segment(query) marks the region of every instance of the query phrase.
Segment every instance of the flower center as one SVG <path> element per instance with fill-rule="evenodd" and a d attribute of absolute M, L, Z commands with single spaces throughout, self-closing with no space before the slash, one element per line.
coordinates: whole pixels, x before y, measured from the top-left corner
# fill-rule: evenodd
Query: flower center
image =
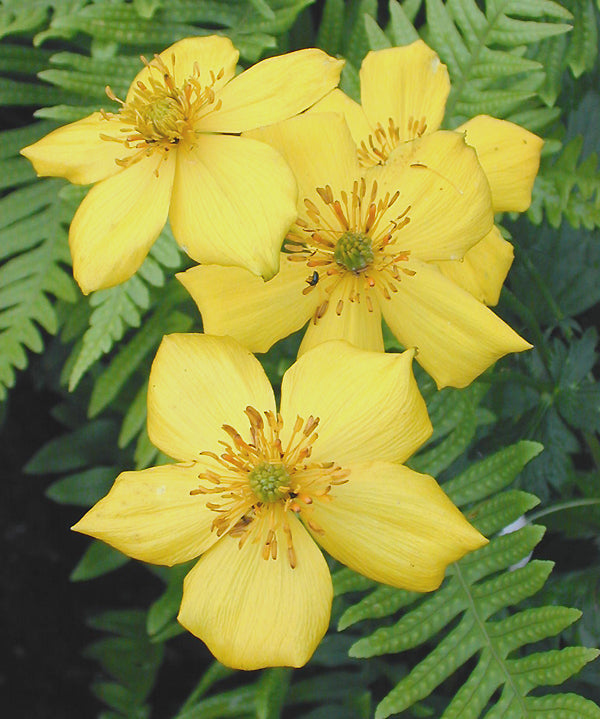
<path fill-rule="evenodd" d="M 287 259 L 294 262 L 304 262 L 312 273 L 302 291 L 305 295 L 317 288 L 322 298 L 313 315 L 313 321 L 316 325 L 329 308 L 331 296 L 344 278 L 348 280 L 343 286 L 335 303 L 335 313 L 340 316 L 347 302 L 364 302 L 369 312 L 374 312 L 372 293 L 376 290 L 379 296 L 389 300 L 404 276 L 414 276 L 414 271 L 403 265 L 409 260 L 410 251 L 397 249 L 398 234 L 410 221 L 410 205 L 397 214 L 393 209 L 400 196 L 400 192 L 380 194 L 377 182 L 373 181 L 368 189 L 365 177 L 354 182 L 351 192 L 342 191 L 339 198 L 335 198 L 329 185 L 316 189 L 319 204 L 306 197 L 304 201 L 307 219 L 297 219 L 286 239 L 285 249 L 289 252 Z"/>
<path fill-rule="evenodd" d="M 367 268 L 374 261 L 374 254 L 371 239 L 364 233 L 360 232 L 346 231 L 339 239 L 336 244 L 333 255 L 336 262 L 350 271 L 355 272 L 359 272 Z"/>
<path fill-rule="evenodd" d="M 172 97 L 164 97 L 140 107 L 138 111 L 139 117 L 137 125 L 137 129 L 141 132 L 146 135 L 148 139 L 154 138 L 156 142 L 163 139 L 173 143 L 178 142 L 181 131 L 181 125 L 185 120 L 181 107 Z"/>
<path fill-rule="evenodd" d="M 290 475 L 283 464 L 274 464 L 267 462 L 261 462 L 250 471 L 248 475 L 248 480 L 251 488 L 259 501 L 264 502 L 272 502 L 281 499 L 289 490 Z"/>
<path fill-rule="evenodd" d="M 391 153 L 400 143 L 401 131 L 392 118 L 388 118 L 387 127 L 378 122 L 366 141 L 362 141 L 358 151 L 358 157 L 360 165 L 365 168 L 385 164 Z M 421 136 L 427 131 L 427 122 L 424 116 L 418 119 L 411 116 L 406 120 L 406 126 L 402 135 L 404 141 L 409 141 Z"/>
<path fill-rule="evenodd" d="M 138 80 L 128 101 L 120 100 L 108 86 L 106 92 L 109 98 L 121 105 L 118 113 L 101 111 L 103 117 L 108 120 L 118 119 L 124 127 L 117 135 L 102 134 L 100 139 L 122 143 L 128 150 L 138 150 L 134 154 L 115 160 L 118 165 L 126 167 L 148 156 L 157 150 L 161 150 L 161 161 L 169 150 L 183 140 L 193 141 L 197 133 L 196 128 L 198 121 L 209 113 L 219 111 L 222 100 L 217 100 L 214 87 L 225 75 L 222 67 L 217 74 L 211 71 L 209 83 L 200 82 L 200 67 L 195 63 L 191 74 L 178 86 L 174 75 L 175 57 L 171 56 L 171 68 L 156 54 L 151 63 L 141 57 L 149 72 L 144 82 Z"/>
<path fill-rule="evenodd" d="M 201 481 L 199 487 L 190 491 L 190 495 L 214 495 L 214 500 L 205 505 L 216 513 L 211 527 L 219 537 L 226 534 L 239 539 L 240 548 L 247 540 L 261 542 L 263 559 L 276 559 L 278 551 L 276 537 L 277 530 L 282 529 L 287 542 L 287 556 L 292 569 L 297 565 L 288 518 L 290 511 L 295 514 L 316 533 L 324 531 L 310 518 L 314 501 L 331 501 L 330 492 L 333 486 L 345 483 L 350 472 L 331 462 L 309 462 L 313 446 L 318 437 L 316 430 L 320 419 L 310 416 L 306 421 L 298 416 L 286 443 L 281 440 L 283 421 L 280 415 L 269 411 L 262 413 L 249 405 L 245 411 L 250 423 L 250 442 L 244 440 L 238 431 L 228 425 L 222 426 L 229 439 L 221 441 L 225 451 L 219 455 L 212 452 L 200 452 L 203 456 L 215 463 L 215 469 L 202 471 L 198 476 Z"/>

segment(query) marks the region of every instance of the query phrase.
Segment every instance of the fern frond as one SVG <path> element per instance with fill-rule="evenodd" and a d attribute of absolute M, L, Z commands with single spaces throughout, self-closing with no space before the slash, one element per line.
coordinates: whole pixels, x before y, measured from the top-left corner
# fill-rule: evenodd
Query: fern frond
<path fill-rule="evenodd" d="M 82 33 L 101 43 L 118 43 L 123 46 L 133 46 L 155 52 L 185 37 L 218 32 L 229 36 L 240 51 L 242 57 L 251 63 L 257 61 L 266 49 L 275 48 L 277 44 L 277 36 L 282 34 L 292 25 L 298 14 L 312 0 L 297 0 L 268 3 L 263 0 L 254 0 L 254 4 L 230 0 L 218 3 L 210 0 L 195 2 L 188 0 L 174 0 L 168 3 L 155 3 L 149 8 L 140 7 L 140 3 L 98 3 L 85 6 L 69 13 L 55 14 L 47 31 L 36 36 L 39 42 L 55 36 L 70 38 Z"/>
<path fill-rule="evenodd" d="M 442 715 L 442 719 L 476 719 L 485 714 L 486 718 L 508 716 L 559 716 L 569 719 L 600 716 L 600 708 L 576 695 L 527 696 L 537 687 L 561 683 L 598 655 L 598 650 L 576 647 L 522 656 L 515 654 L 524 646 L 557 634 L 579 618 L 580 611 L 561 607 L 537 607 L 516 611 L 513 606 L 537 592 L 545 584 L 553 563 L 535 560 L 516 569 L 514 565 L 530 554 L 545 532 L 542 527 L 526 525 L 515 532 L 494 536 L 487 546 L 466 556 L 450 568 L 446 581 L 438 591 L 428 596 L 387 587 L 378 587 L 342 615 L 339 630 L 363 620 L 386 617 L 404 608 L 409 608 L 394 625 L 382 627 L 353 644 L 349 655 L 364 658 L 404 651 L 435 639 L 435 645 L 428 655 L 411 670 L 378 705 L 375 716 L 379 719 L 401 712 L 428 695 L 476 655 L 477 663 Z M 469 504 L 466 516 L 484 535 L 493 535 L 537 504 L 537 498 L 515 490 L 500 492 L 541 448 L 534 443 L 521 442 L 471 466 L 468 470 L 442 486 L 458 506 Z M 499 691 L 499 700 L 490 705 L 491 697 Z"/>
<path fill-rule="evenodd" d="M 532 202 L 528 215 L 533 223 L 539 225 L 545 216 L 551 226 L 558 227 L 564 217 L 575 228 L 582 226 L 590 230 L 600 226 L 600 179 L 596 153 L 591 153 L 582 162 L 580 158 L 584 137 L 578 136 L 566 144 L 557 158 L 545 165 L 539 175 L 534 186 Z"/>
<path fill-rule="evenodd" d="M 485 113 L 517 121 L 533 130 L 538 130 L 554 120 L 558 114 L 543 106 L 541 96 L 548 92 L 544 67 L 538 59 L 526 57 L 527 46 L 533 46 L 547 38 L 561 37 L 573 27 L 557 20 L 571 20 L 571 14 L 558 3 L 542 0 L 527 3 L 516 0 L 488 0 L 483 11 L 474 0 L 425 0 L 427 24 L 420 33 L 448 66 L 452 83 L 451 92 L 447 102 L 445 123 L 452 128 L 474 115 Z M 373 11 L 363 15 L 364 42 L 357 44 L 355 56 L 351 58 L 344 89 L 358 100 L 358 90 L 354 74 L 367 49 L 376 50 L 412 42 L 420 36 L 412 22 L 420 3 L 400 4 L 395 0 L 389 0 L 390 19 L 385 29 L 378 27 Z M 328 18 L 328 26 L 339 31 L 340 23 Z M 363 47 L 365 39 L 369 48 Z M 548 17 L 552 22 L 542 20 Z"/>
<path fill-rule="evenodd" d="M 111 680 L 96 681 L 92 686 L 93 693 L 113 710 L 109 716 L 131 719 L 148 716 L 149 708 L 145 703 L 152 689 L 161 664 L 164 651 L 163 645 L 151 643 L 146 633 L 145 620 L 145 613 L 137 610 L 108 611 L 93 618 L 87 622 L 92 628 L 113 634 L 96 641 L 86 648 L 85 655 L 99 663 L 104 673 Z"/>
<path fill-rule="evenodd" d="M 149 285 L 160 286 L 165 283 L 165 274 L 161 266 L 167 266 L 171 270 L 180 266 L 180 255 L 169 232 L 165 230 L 152 247 L 148 256 L 136 274 L 124 283 L 112 288 L 95 292 L 91 296 L 89 302 L 92 309 L 88 328 L 83 337 L 80 347 L 76 348 L 74 357 L 69 368 L 69 390 L 73 391 L 83 376 L 98 359 L 111 350 L 115 342 L 119 341 L 129 327 L 139 327 L 143 317 L 151 304 L 151 296 Z"/>
<path fill-rule="evenodd" d="M 516 0 L 487 0 L 484 13 L 473 0 L 450 0 L 444 5 L 441 0 L 427 0 L 427 37 L 448 66 L 452 81 L 452 87 L 447 106 L 447 119 L 451 126 L 475 114 L 486 113 L 501 117 L 509 118 L 532 97 L 545 80 L 541 64 L 524 57 L 524 46 L 536 43 L 543 39 L 568 32 L 572 26 L 564 22 L 547 22 L 539 19 L 546 17 L 555 20 L 570 20 L 571 14 L 557 3 L 538 0 L 523 2 Z M 515 83 L 515 77 L 524 73 L 532 86 L 519 88 Z"/>
<path fill-rule="evenodd" d="M 16 155 L 22 144 L 38 136 L 43 128 L 37 125 L 28 128 L 4 132 L 0 137 L 0 176 L 12 178 L 11 186 L 23 185 L 3 197 L 0 201 L 0 258 L 3 262 L 0 272 L 0 399 L 4 399 L 8 389 L 15 384 L 15 370 L 22 370 L 28 365 L 27 350 L 40 353 L 44 346 L 42 330 L 55 335 L 59 327 L 57 314 L 51 298 L 74 302 L 76 298 L 75 286 L 69 274 L 64 268 L 70 264 L 65 230 L 62 224 L 63 205 L 56 195 L 61 181 L 49 180 L 27 184 L 33 177 L 28 161 Z"/>

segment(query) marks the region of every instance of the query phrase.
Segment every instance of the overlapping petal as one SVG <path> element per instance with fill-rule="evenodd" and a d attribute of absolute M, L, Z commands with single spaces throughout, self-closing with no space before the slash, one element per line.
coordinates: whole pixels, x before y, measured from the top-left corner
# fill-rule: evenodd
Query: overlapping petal
<path fill-rule="evenodd" d="M 432 477 L 418 473 L 400 465 L 379 461 L 371 463 L 351 464 L 347 483 L 336 486 L 330 491 L 331 501 L 313 503 L 311 517 L 322 532 L 312 534 L 316 540 L 335 558 L 354 570 L 379 582 L 415 591 L 430 591 L 436 589 L 443 579 L 447 565 L 459 559 L 465 554 L 486 544 L 487 540 L 472 527 L 444 493 Z"/>
<path fill-rule="evenodd" d="M 355 143 L 360 146 L 362 142 L 367 142 L 369 136 L 373 130 L 367 118 L 361 105 L 356 102 L 349 97 L 340 89 L 336 88 L 329 93 L 321 100 L 306 112 L 309 113 L 337 113 L 343 116 L 347 123 Z"/>
<path fill-rule="evenodd" d="M 156 157 L 145 158 L 94 186 L 80 205 L 70 226 L 69 241 L 73 262 L 74 277 L 85 294 L 98 289 L 113 286 L 126 280 L 135 273 L 145 258 L 149 249 L 164 227 L 167 217 L 175 166 L 175 153 L 170 153 L 160 165 Z"/>
<path fill-rule="evenodd" d="M 513 246 L 502 238 L 499 228 L 494 226 L 490 232 L 467 252 L 461 261 L 448 261 L 436 263 L 438 267 L 446 277 L 488 306 L 493 306 L 497 304 L 504 281 L 512 264 L 514 256 Z"/>
<path fill-rule="evenodd" d="M 357 281 L 353 276 L 346 274 L 327 299 L 328 308 L 324 315 L 318 320 L 311 319 L 308 325 L 299 350 L 299 356 L 316 346 L 327 340 L 345 340 L 362 349 L 383 352 L 384 348 L 381 324 L 381 314 L 377 302 L 369 307 L 364 297 L 361 301 L 350 302 L 348 298 L 350 291 Z M 341 309 L 338 315 L 338 308 L 341 301 Z"/>
<path fill-rule="evenodd" d="M 280 272 L 267 282 L 243 269 L 213 265 L 200 265 L 177 275 L 196 303 L 202 315 L 204 331 L 209 334 L 231 336 L 253 352 L 266 352 L 274 343 L 301 328 L 313 314 L 319 302 L 319 294 L 314 291 L 306 295 L 302 294 L 302 290 L 307 287 L 307 269 L 305 264 L 287 261 L 287 255 L 281 255 Z"/>
<path fill-rule="evenodd" d="M 87 117 L 59 128 L 45 136 L 35 143 L 24 148 L 20 151 L 33 165 L 38 176 L 50 176 L 63 177 L 75 184 L 90 184 L 106 178 L 122 170 L 122 167 L 116 164 L 116 159 L 127 159 L 138 151 L 125 148 L 123 143 L 102 139 L 102 136 L 115 136 L 119 135 L 121 125 L 117 119 L 104 119 L 100 113 L 94 113 Z"/>
<path fill-rule="evenodd" d="M 465 142 L 461 133 L 440 131 L 397 147 L 386 165 L 369 169 L 366 178 L 376 180 L 382 191 L 388 190 L 391 194 L 400 190 L 400 198 L 388 213 L 389 219 L 407 206 L 410 223 L 399 232 L 397 248 L 410 250 L 412 256 L 424 260 L 461 259 L 466 251 L 487 234 L 493 226 L 493 215 L 489 185 L 475 153 Z"/>
<path fill-rule="evenodd" d="M 206 507 L 206 495 L 190 495 L 190 491 L 198 487 L 198 465 L 164 465 L 140 471 L 125 472 L 119 475 L 109 493 L 101 500 L 74 526 L 74 530 L 101 540 L 131 557 L 146 562 L 170 566 L 193 559 L 213 545 L 218 537 L 210 529 L 216 514 Z"/>
<path fill-rule="evenodd" d="M 450 90 L 450 82 L 446 66 L 441 63 L 438 55 L 420 39 L 410 45 L 369 52 L 364 59 L 360 69 L 361 99 L 363 110 L 372 126 L 380 124 L 385 127 L 391 118 L 400 131 L 400 140 L 410 140 L 417 136 L 416 130 L 425 120 L 426 132 L 433 132 L 440 127 L 444 115 L 446 100 Z"/>
<path fill-rule="evenodd" d="M 172 73 L 178 86 L 182 86 L 187 79 L 194 74 L 195 68 L 199 70 L 198 80 L 201 85 L 209 85 L 212 81 L 222 70 L 222 76 L 212 87 L 217 90 L 224 86 L 234 76 L 239 54 L 229 38 L 214 35 L 186 38 L 178 41 L 162 52 L 158 56 Z M 147 86 L 151 84 L 151 77 L 160 78 L 160 73 L 156 68 L 150 69 L 146 65 L 137 75 L 131 85 L 126 98 L 127 103 L 132 100 L 139 82 Z"/>
<path fill-rule="evenodd" d="M 486 115 L 479 115 L 460 126 L 457 130 L 465 132 L 467 143 L 475 148 L 480 162 L 487 176 L 491 189 L 494 212 L 513 211 L 523 212 L 528 209 L 531 202 L 531 192 L 538 171 L 543 140 L 538 136 L 511 122 L 494 118 Z"/>
<path fill-rule="evenodd" d="M 298 213 L 306 219 L 306 208 L 303 200 L 307 198 L 322 209 L 322 204 L 316 190 L 329 184 L 335 197 L 339 197 L 341 191 L 350 192 L 354 182 L 360 175 L 355 145 L 347 125 L 341 115 L 316 113 L 303 115 L 278 124 L 249 132 L 244 135 L 269 144 L 283 156 L 291 168 L 298 183 Z M 325 210 L 326 216 L 331 211 Z"/>
<path fill-rule="evenodd" d="M 167 455 L 183 461 L 200 459 L 202 451 L 219 452 L 219 441 L 227 438 L 222 429 L 223 424 L 231 425 L 249 440 L 249 423 L 244 411 L 249 404 L 259 411 L 275 410 L 275 401 L 271 386 L 258 360 L 231 338 L 221 338 L 197 334 L 174 334 L 164 337 L 151 368 L 148 393 L 148 431 L 151 441 Z"/>
<path fill-rule="evenodd" d="M 431 426 L 424 401 L 420 394 L 411 369 L 413 351 L 400 354 L 379 354 L 358 349 L 345 342 L 326 342 L 301 357 L 283 376 L 281 398 L 281 413 L 284 420 L 284 436 L 291 431 L 297 416 L 307 419 L 311 415 L 319 418 L 318 439 L 314 446 L 312 457 L 315 461 L 334 461 L 342 465 L 358 461 L 381 460 L 403 462 L 431 435 Z"/>
<path fill-rule="evenodd" d="M 416 275 L 404 278 L 397 286 L 398 291 L 387 300 L 381 296 L 380 302 L 384 318 L 394 334 L 405 347 L 417 347 L 416 359 L 434 379 L 440 388 L 446 386 L 463 387 L 469 384 L 499 358 L 510 352 L 522 351 L 532 347 L 490 310 L 468 293 L 449 280 L 436 267 L 415 260 L 407 263 Z"/>
<path fill-rule="evenodd" d="M 344 61 L 334 59 L 319 49 L 303 49 L 261 61 L 239 75 L 227 84 L 217 95 L 223 106 L 217 112 L 205 115 L 198 127 L 204 132 L 238 133 L 287 119 L 306 109 L 320 99 L 338 84 Z"/>
<path fill-rule="evenodd" d="M 302 666 L 308 661 L 328 627 L 332 595 L 331 577 L 324 558 L 308 533 L 294 516 L 288 517 L 296 560 L 295 569 L 290 566 L 287 549 L 287 538 L 280 525 L 276 531 L 278 549 L 277 558 L 265 560 L 262 555 L 263 543 L 250 536 L 240 549 L 238 540 L 225 536 L 202 557 L 185 579 L 183 598 L 178 620 L 184 627 L 204 641 L 218 660 L 229 667 L 248 670 L 272 666 Z M 263 540 L 267 528 L 262 526 L 255 530 Z"/>
<path fill-rule="evenodd" d="M 281 156 L 266 144 L 247 138 L 219 135 L 200 135 L 193 146 L 183 145 L 178 148 L 170 218 L 174 235 L 185 251 L 195 260 L 201 263 L 241 266 L 268 280 L 278 271 L 280 247 L 284 236 L 296 215 L 296 183 L 291 171 Z"/>

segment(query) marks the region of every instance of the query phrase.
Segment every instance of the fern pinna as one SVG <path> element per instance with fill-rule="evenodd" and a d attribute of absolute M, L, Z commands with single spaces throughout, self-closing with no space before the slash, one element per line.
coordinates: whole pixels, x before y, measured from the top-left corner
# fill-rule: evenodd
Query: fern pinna
<path fill-rule="evenodd" d="M 378 705 L 375 716 L 380 719 L 399 713 L 428 696 L 445 680 L 477 654 L 477 664 L 442 713 L 443 719 L 460 717 L 494 719 L 502 717 L 554 717 L 568 719 L 600 717 L 600 709 L 590 701 L 573 694 L 528 695 L 536 687 L 561 683 L 598 655 L 598 650 L 579 647 L 521 655 L 519 651 L 524 646 L 557 634 L 580 617 L 578 610 L 555 606 L 533 607 L 517 611 L 513 607 L 537 592 L 544 584 L 552 568 L 552 562 L 533 560 L 521 566 L 515 566 L 531 553 L 544 534 L 544 527 L 527 524 L 507 535 L 500 532 L 537 504 L 537 498 L 521 491 L 506 489 L 524 465 L 541 451 L 541 444 L 523 441 L 482 460 L 442 486 L 477 528 L 491 538 L 489 545 L 454 563 L 442 588 L 431 597 L 381 586 L 344 612 L 337 627 L 342 630 L 367 619 L 381 619 L 405 609 L 398 621 L 356 641 L 350 649 L 350 656 L 365 658 L 398 653 L 432 641 L 434 647 L 392 690 Z"/>

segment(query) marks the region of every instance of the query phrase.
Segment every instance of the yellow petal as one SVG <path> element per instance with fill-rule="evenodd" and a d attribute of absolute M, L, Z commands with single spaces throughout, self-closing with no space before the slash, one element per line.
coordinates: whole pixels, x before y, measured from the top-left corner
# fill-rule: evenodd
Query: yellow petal
<path fill-rule="evenodd" d="M 221 427 L 225 424 L 235 427 L 242 436 L 249 440 L 249 423 L 244 411 L 249 404 L 259 411 L 276 409 L 272 389 L 260 364 L 249 351 L 230 338 L 196 334 L 173 334 L 164 337 L 153 363 L 150 375 L 148 394 L 148 431 L 151 441 L 168 456 L 183 460 L 198 460 L 202 451 L 223 451 L 218 441 L 228 439 Z"/>
<path fill-rule="evenodd" d="M 539 166 L 543 140 L 539 137 L 514 123 L 484 115 L 480 115 L 470 120 L 456 130 L 465 132 L 467 143 L 475 148 L 480 162 L 487 176 L 491 189 L 494 212 L 513 211 L 523 212 L 530 206 L 532 189 Z"/>
<path fill-rule="evenodd" d="M 367 142 L 369 136 L 372 132 L 371 126 L 360 104 L 354 101 L 339 89 L 334 89 L 321 100 L 306 112 L 309 113 L 337 113 L 343 115 L 348 125 L 355 143 L 359 147 L 362 142 Z"/>
<path fill-rule="evenodd" d="M 355 144 L 349 129 L 343 118 L 336 114 L 317 113 L 303 115 L 275 125 L 246 133 L 245 135 L 269 144 L 283 156 L 291 168 L 298 183 L 298 211 L 301 217 L 307 218 L 304 199 L 308 198 L 314 203 L 328 216 L 330 211 L 326 209 L 316 192 L 316 188 L 331 186 L 334 196 L 339 197 L 340 191 L 350 192 L 354 182 L 360 175 Z"/>
<path fill-rule="evenodd" d="M 209 36 L 185 38 L 175 43 L 158 55 L 173 74 L 177 85 L 181 87 L 186 79 L 193 75 L 196 66 L 199 70 L 199 81 L 201 85 L 210 85 L 213 79 L 222 71 L 222 75 L 212 87 L 218 90 L 234 76 L 239 53 L 228 38 L 214 35 Z M 160 72 L 156 67 L 150 71 L 146 65 L 137 75 L 131 85 L 126 98 L 128 102 L 132 100 L 139 81 L 149 87 L 151 77 L 162 80 Z"/>
<path fill-rule="evenodd" d="M 398 249 L 411 250 L 411 256 L 424 260 L 460 259 L 468 249 L 485 236 L 493 227 L 493 215 L 490 192 L 486 177 L 473 150 L 465 144 L 463 136 L 456 132 L 439 131 L 396 148 L 386 166 L 368 169 L 367 178 L 376 179 L 382 191 L 400 192 L 400 197 L 387 215 L 391 221 L 404 207 L 410 207 L 408 214 L 410 223 L 399 232 L 397 243 Z"/>
<path fill-rule="evenodd" d="M 479 242 L 467 251 L 463 259 L 458 261 L 443 261 L 436 264 L 445 276 L 459 286 L 467 291 L 480 301 L 490 306 L 495 306 L 498 302 L 502 286 L 513 261 L 514 253 L 512 245 L 503 239 L 498 228 L 495 227 Z"/>
<path fill-rule="evenodd" d="M 122 124 L 117 120 L 104 120 L 99 112 L 87 117 L 59 128 L 50 133 L 35 143 L 22 149 L 20 153 L 32 162 L 38 176 L 50 176 L 63 177 L 75 184 L 90 184 L 111 176 L 123 169 L 115 163 L 115 159 L 125 159 L 137 151 L 124 148 L 123 144 L 102 139 L 101 135 L 117 135 Z"/>
<path fill-rule="evenodd" d="M 356 284 L 356 278 L 348 272 L 342 279 L 328 298 L 325 294 L 320 300 L 328 302 L 328 308 L 323 316 L 315 322 L 314 316 L 308 326 L 299 351 L 299 355 L 328 340 L 345 340 L 362 349 L 380 352 L 384 351 L 381 323 L 381 315 L 376 298 L 370 310 L 364 292 L 360 301 L 349 302 L 348 297 Z"/>
<path fill-rule="evenodd" d="M 281 396 L 281 412 L 284 422 L 284 435 L 289 434 L 298 415 L 306 420 L 311 415 L 319 418 L 318 439 L 314 446 L 312 458 L 316 461 L 334 461 L 344 466 L 351 462 L 376 460 L 403 462 L 431 435 L 431 426 L 425 405 L 413 376 L 411 366 L 413 351 L 400 354 L 388 354 L 369 352 L 355 348 L 344 342 L 328 342 L 317 347 L 303 355 L 284 375 Z"/>
<path fill-rule="evenodd" d="M 385 321 L 404 347 L 417 347 L 416 359 L 435 380 L 439 388 L 446 386 L 465 387 L 497 360 L 508 353 L 530 349 L 531 345 L 522 338 L 490 310 L 468 293 L 443 276 L 438 269 L 430 265 L 414 260 L 407 265 L 416 273 L 411 277 L 405 276 L 396 286 L 398 290 L 388 301 L 382 297 L 380 302 Z"/>
<path fill-rule="evenodd" d="M 291 334 L 302 327 L 313 313 L 319 301 L 318 293 L 313 291 L 306 295 L 301 294 L 307 286 L 308 271 L 304 263 L 294 263 L 287 260 L 288 255 L 281 255 L 280 272 L 267 282 L 243 269 L 213 265 L 197 266 L 177 275 L 196 303 L 202 315 L 204 331 L 211 335 L 230 335 L 253 352 L 265 352 L 277 341 Z"/>
<path fill-rule="evenodd" d="M 160 161 L 154 156 L 143 159 L 93 187 L 79 207 L 70 226 L 69 241 L 73 262 L 73 274 L 84 294 L 102 288 L 114 286 L 126 280 L 135 273 L 145 258 L 149 249 L 162 230 L 167 218 L 175 165 L 175 153 L 170 153 L 160 165 L 158 176 L 154 173 Z"/>
<path fill-rule="evenodd" d="M 207 115 L 201 119 L 198 128 L 205 132 L 237 133 L 278 122 L 291 117 L 311 106 L 337 85 L 344 62 L 333 58 L 319 49 L 303 49 L 261 61 L 232 80 L 217 95 L 222 104 L 218 111 Z"/>
<path fill-rule="evenodd" d="M 400 140 L 410 140 L 426 131 L 433 132 L 440 127 L 444 114 L 446 100 L 451 86 L 446 66 L 440 62 L 439 57 L 421 39 L 409 45 L 369 52 L 363 61 L 360 73 L 362 107 L 372 126 L 379 124 L 387 128 L 390 117 L 400 132 Z"/>
<path fill-rule="evenodd" d="M 351 466 L 347 483 L 333 487 L 330 493 L 331 501 L 325 502 L 315 501 L 311 507 L 314 521 L 324 532 L 312 535 L 332 556 L 352 569 L 379 582 L 414 591 L 432 591 L 442 582 L 447 565 L 459 559 L 468 552 L 483 546 L 488 542 L 464 517 L 448 498 L 432 477 L 415 472 L 403 466 L 384 462 L 374 462 Z"/>
<path fill-rule="evenodd" d="M 278 550 L 276 559 L 263 559 L 262 552 L 268 526 L 249 538 L 240 549 L 238 540 L 225 536 L 203 556 L 185 579 L 183 598 L 178 619 L 183 626 L 206 643 L 209 649 L 222 664 L 237 669 L 250 670 L 273 666 L 301 667 L 309 660 L 328 627 L 332 597 L 331 579 L 327 565 L 316 544 L 294 516 L 288 518 L 297 565 L 292 569 L 288 560 L 286 535 L 280 526 L 276 531 Z"/>
<path fill-rule="evenodd" d="M 222 135 L 200 135 L 193 147 L 185 143 L 179 146 L 170 215 L 173 233 L 184 250 L 195 260 L 201 263 L 241 266 L 268 279 L 277 272 L 282 241 L 296 214 L 297 187 L 291 171 L 281 156 L 269 146 L 251 139 Z"/>
<path fill-rule="evenodd" d="M 108 495 L 99 501 L 72 529 L 103 541 L 127 555 L 141 561 L 171 566 L 197 557 L 214 543 L 217 538 L 211 527 L 216 513 L 205 507 L 207 495 L 190 495 L 190 491 L 198 487 L 198 466 L 165 465 L 140 471 L 125 472 L 119 475 Z"/>

